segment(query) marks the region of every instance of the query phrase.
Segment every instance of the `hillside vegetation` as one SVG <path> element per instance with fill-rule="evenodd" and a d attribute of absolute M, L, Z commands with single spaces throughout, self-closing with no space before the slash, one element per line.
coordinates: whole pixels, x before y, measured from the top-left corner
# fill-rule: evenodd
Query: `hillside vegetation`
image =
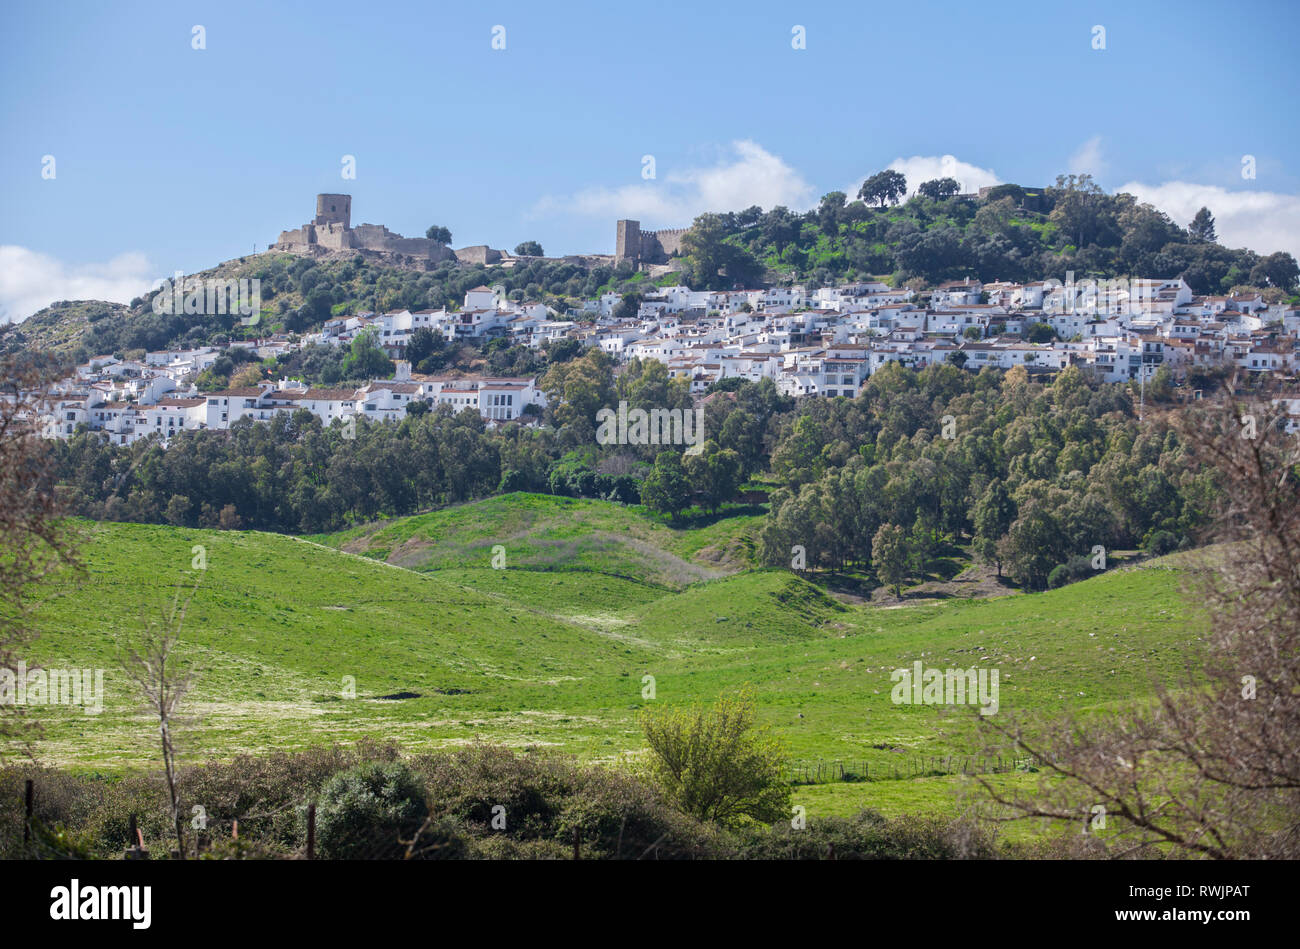
<path fill-rule="evenodd" d="M 683 241 L 682 271 L 654 281 L 628 264 L 588 267 L 570 260 L 536 258 L 510 267 L 443 263 L 423 272 L 364 258 L 319 260 L 279 252 L 240 257 L 195 275 L 201 278 L 260 279 L 263 307 L 258 326 L 244 327 L 231 315 L 160 315 L 153 313 L 151 292 L 125 305 L 93 301 L 59 302 L 0 334 L 0 350 L 43 349 L 78 362 L 97 354 L 227 343 L 230 339 L 315 330 L 332 315 L 459 306 L 466 290 L 481 285 L 502 285 L 512 300 L 543 301 L 560 313 L 609 291 L 641 295 L 656 284 L 684 282 L 696 290 L 799 283 L 811 289 L 846 281 L 884 278 L 923 287 L 958 278 L 1023 281 L 1066 277 L 1181 277 L 1200 295 L 1259 289 L 1271 300 L 1296 299 L 1300 269 L 1290 253 L 1262 254 L 1218 244 L 1211 209 L 1203 209 L 1193 222 L 1181 222 L 1125 193 L 1107 194 L 1087 176 L 1060 176 L 1052 186 L 1031 189 L 1001 184 L 977 199 L 956 196 L 956 181 L 907 182 L 888 170 L 868 179 L 858 196 L 832 191 L 806 213 L 780 206 L 697 216 Z M 908 186 L 923 188 L 900 205 Z"/>
<path fill-rule="evenodd" d="M 891 608 L 844 605 L 790 572 L 762 568 L 671 586 L 601 569 L 627 569 L 640 546 L 617 548 L 603 561 L 600 530 L 636 537 L 627 510 L 601 502 L 571 502 L 550 511 L 534 497 L 513 496 L 317 543 L 276 534 L 125 524 L 89 525 L 84 582 L 61 581 L 40 607 L 35 657 L 51 668 L 105 668 L 104 713 L 42 707 L 41 759 L 82 770 L 113 771 L 153 765 L 157 733 L 116 671 L 115 656 L 144 619 L 171 598 L 174 585 L 193 582 L 192 548 L 204 546 L 208 562 L 184 628 L 181 656 L 200 673 L 182 732 L 183 756 L 193 761 L 378 736 L 415 751 L 485 740 L 519 748 L 556 747 L 588 760 L 615 761 L 642 748 L 635 713 L 650 703 L 702 703 L 749 683 L 756 687 L 761 711 L 800 762 L 843 760 L 864 763 L 877 774 L 925 756 L 977 754 L 969 715 L 937 707 L 892 704 L 890 671 L 913 663 L 1001 668 L 1001 714 L 1101 708 L 1150 693 L 1154 679 L 1174 674 L 1197 626 L 1177 590 L 1176 568 L 1159 560 L 1045 593 Z M 867 804 L 893 812 L 956 808 L 959 779 L 935 777 L 806 788 L 828 813 L 849 813 Z M 542 570 L 562 517 L 600 527 L 576 543 L 592 561 L 589 569 Z M 471 543 L 472 524 L 496 525 L 510 565 L 498 570 Z M 661 565 L 674 545 L 689 566 L 690 550 L 665 530 L 641 525 L 639 542 L 656 551 L 644 562 Z M 349 546 L 392 557 L 416 536 L 430 540 L 417 570 L 346 552 Z M 644 676 L 654 676 L 655 698 L 643 699 Z"/>
<path fill-rule="evenodd" d="M 506 547 L 507 565 L 513 569 L 597 573 L 677 590 L 690 583 L 724 575 L 748 563 L 752 547 L 750 535 L 763 520 L 759 515 L 730 516 L 696 529 L 675 529 L 645 515 L 644 510 L 587 499 L 520 493 L 512 493 L 440 511 L 371 524 L 338 533 L 314 536 L 310 539 L 419 571 L 488 567 L 496 546 Z"/>

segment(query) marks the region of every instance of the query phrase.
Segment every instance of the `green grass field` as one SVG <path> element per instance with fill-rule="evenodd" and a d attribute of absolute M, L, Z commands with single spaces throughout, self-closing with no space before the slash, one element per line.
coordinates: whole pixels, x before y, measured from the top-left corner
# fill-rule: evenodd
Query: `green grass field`
<path fill-rule="evenodd" d="M 636 713 L 648 704 L 702 703 L 747 684 L 754 686 L 762 718 L 784 738 L 796 762 L 865 762 L 875 777 L 918 757 L 980 754 L 973 709 L 892 703 L 890 672 L 918 661 L 943 668 L 989 667 L 1000 670 L 1000 717 L 1096 710 L 1150 693 L 1157 678 L 1174 676 L 1200 622 L 1178 592 L 1178 571 L 1167 560 L 1110 572 L 1049 593 L 890 606 L 847 605 L 787 571 L 748 568 L 742 551 L 758 519 L 750 513 L 722 519 L 697 531 L 671 529 L 637 511 L 609 504 L 529 495 L 511 495 L 451 510 L 312 539 L 131 524 L 87 524 L 86 573 L 80 584 L 57 578 L 40 608 L 34 658 L 49 668 L 105 668 L 105 708 L 97 717 L 69 707 L 32 707 L 44 730 L 36 748 L 42 760 L 87 772 L 157 767 L 157 731 L 118 669 L 116 656 L 182 585 L 199 578 L 179 652 L 198 671 L 181 736 L 187 762 L 371 736 L 391 739 L 416 752 L 481 740 L 519 747 L 554 746 L 589 760 L 616 762 L 642 749 Z M 969 780 L 950 775 L 798 787 L 795 798 L 824 813 L 847 813 L 868 805 L 890 813 L 956 811 Z M 206 548 L 206 570 L 191 570 L 194 545 Z M 497 543 L 506 548 L 506 568 L 489 566 Z M 642 698 L 647 676 L 653 677 L 655 698 Z M 1020 781 L 1037 777 L 1014 773 L 998 780 Z"/>

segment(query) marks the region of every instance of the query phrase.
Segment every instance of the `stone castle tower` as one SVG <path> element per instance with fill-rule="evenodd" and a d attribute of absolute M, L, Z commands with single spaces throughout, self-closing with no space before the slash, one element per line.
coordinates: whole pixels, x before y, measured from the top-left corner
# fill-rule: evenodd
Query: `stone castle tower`
<path fill-rule="evenodd" d="M 617 220 L 615 261 L 620 262 L 626 260 L 636 264 L 662 264 L 667 262 L 669 257 L 680 255 L 682 238 L 686 232 L 686 228 L 654 231 L 642 231 L 638 220 Z"/>
<path fill-rule="evenodd" d="M 456 259 L 458 254 L 444 244 L 425 238 L 408 238 L 390 231 L 383 225 L 360 224 L 354 229 L 351 225 L 351 195 L 333 194 L 317 194 L 315 219 L 301 227 L 281 232 L 278 240 L 268 248 L 272 251 L 284 251 L 315 256 L 358 250 L 435 262 Z M 483 263 L 492 263 L 500 259 L 500 252 L 485 248 L 467 248 L 467 253 L 481 257 Z"/>
<path fill-rule="evenodd" d="M 316 214 L 313 224 L 318 225 L 341 224 L 344 229 L 350 228 L 350 214 L 351 196 L 344 194 L 318 194 L 316 202 Z"/>

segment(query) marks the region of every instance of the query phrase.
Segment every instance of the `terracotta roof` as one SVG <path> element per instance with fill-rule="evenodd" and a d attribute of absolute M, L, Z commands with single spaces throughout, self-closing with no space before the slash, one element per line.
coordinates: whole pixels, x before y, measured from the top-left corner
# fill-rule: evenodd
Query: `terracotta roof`
<path fill-rule="evenodd" d="M 328 401 L 355 401 L 357 397 L 356 390 L 330 389 L 310 389 L 296 397 L 307 400 Z"/>

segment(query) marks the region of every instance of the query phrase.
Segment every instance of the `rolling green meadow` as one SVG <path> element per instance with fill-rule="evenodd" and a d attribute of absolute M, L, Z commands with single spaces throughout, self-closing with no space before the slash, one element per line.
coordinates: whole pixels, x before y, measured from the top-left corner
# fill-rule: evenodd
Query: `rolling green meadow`
<path fill-rule="evenodd" d="M 965 805 L 973 781 L 960 774 L 906 775 L 909 761 L 984 755 L 974 708 L 893 704 L 890 672 L 919 660 L 931 667 L 1000 669 L 1000 716 L 1040 719 L 1068 711 L 1091 713 L 1150 694 L 1156 681 L 1177 675 L 1203 621 L 1181 595 L 1177 557 L 1121 567 L 1045 593 L 868 604 L 850 601 L 788 571 L 749 566 L 759 515 L 746 509 L 701 527 L 675 529 L 639 510 L 605 502 L 511 493 L 442 511 L 307 539 L 252 531 L 216 531 L 139 524 L 82 522 L 84 575 L 51 577 L 39 605 L 33 659 L 48 667 L 105 669 L 103 713 L 53 705 L 28 709 L 42 727 L 35 750 L 42 762 L 80 772 L 114 773 L 159 767 L 157 727 L 119 670 L 118 657 L 146 622 L 197 581 L 178 653 L 197 673 L 179 732 L 183 763 L 378 737 L 415 752 L 480 742 L 559 750 L 616 767 L 635 762 L 643 750 L 637 712 L 652 703 L 702 704 L 749 684 L 756 694 L 760 717 L 780 736 L 799 765 L 836 762 L 873 779 L 801 785 L 794 798 L 812 813 L 843 815 L 869 806 L 885 813 L 954 813 Z M 992 779 L 1029 785 L 1040 776 L 1021 771 Z M 206 569 L 192 569 L 198 547 Z"/>

